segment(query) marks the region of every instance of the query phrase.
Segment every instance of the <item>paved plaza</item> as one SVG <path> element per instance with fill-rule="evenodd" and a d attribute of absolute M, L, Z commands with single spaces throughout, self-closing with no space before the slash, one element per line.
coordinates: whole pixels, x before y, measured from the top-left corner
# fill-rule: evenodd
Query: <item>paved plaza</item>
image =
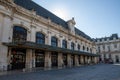
<path fill-rule="evenodd" d="M 0 80 L 120 80 L 120 64 L 98 64 L 98 65 L 82 66 L 78 68 L 79 67 L 73 68 L 61 69 L 57 70 L 59 69 L 55 70 L 50 70 L 42 71 L 44 70 L 39 70 L 35 72 L 30 72 L 20 73 L 14 74 L 16 73 L 6 75 L 2 75 L 0 76 Z"/>

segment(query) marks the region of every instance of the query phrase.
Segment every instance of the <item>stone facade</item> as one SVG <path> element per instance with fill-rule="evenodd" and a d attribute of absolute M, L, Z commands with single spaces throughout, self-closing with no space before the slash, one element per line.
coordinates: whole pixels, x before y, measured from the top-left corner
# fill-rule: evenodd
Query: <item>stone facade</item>
<path fill-rule="evenodd" d="M 101 55 L 100 57 L 100 61 L 102 62 L 109 63 L 109 62 L 112 63 L 112 62 L 116 63 L 120 63 L 120 39 L 117 34 L 113 34 L 109 37 L 99 38 L 95 39 L 96 45 L 97 53 Z"/>
<path fill-rule="evenodd" d="M 51 20 L 53 19 L 48 18 L 44 18 L 44 17 L 37 14 L 37 11 L 33 10 L 34 9 L 30 10 L 26 9 L 21 6 L 18 5 L 11 0 L 0 0 L 0 70 L 10 70 L 28 68 L 43 67 L 47 68 L 56 67 L 62 67 L 67 66 L 67 67 L 83 65 L 84 64 L 97 63 L 97 61 L 99 60 L 95 59 L 99 57 L 96 54 L 96 50 L 94 42 L 87 38 L 76 34 L 75 27 L 75 22 L 74 18 L 66 22 L 69 28 L 69 29 L 64 28 L 63 26 L 56 23 Z M 67 46 L 64 50 L 63 45 L 64 44 L 68 45 Z M 30 0 L 21 0 L 24 1 L 28 1 L 33 2 Z M 44 36 L 44 40 L 43 38 L 38 38 L 42 36 L 40 35 Z M 63 41 L 64 40 L 68 43 L 63 43 Z M 22 1 L 20 0 L 13 0 L 15 1 Z M 37 33 L 38 33 L 42 33 L 38 35 L 37 37 Z M 71 43 L 74 43 L 74 45 L 71 45 Z M 56 40 L 57 44 L 54 43 Z M 52 38 L 54 38 L 52 43 Z M 78 44 L 80 45 L 78 49 Z M 37 42 L 38 40 L 38 44 Z M 40 41 L 40 45 L 39 43 Z M 43 41 L 43 45 L 42 43 Z"/>

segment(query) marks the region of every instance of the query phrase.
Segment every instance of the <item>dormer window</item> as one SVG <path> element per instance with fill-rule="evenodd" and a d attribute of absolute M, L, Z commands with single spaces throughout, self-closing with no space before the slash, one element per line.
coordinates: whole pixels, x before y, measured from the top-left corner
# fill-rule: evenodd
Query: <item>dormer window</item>
<path fill-rule="evenodd" d="M 117 48 L 117 44 L 114 44 L 114 48 Z"/>

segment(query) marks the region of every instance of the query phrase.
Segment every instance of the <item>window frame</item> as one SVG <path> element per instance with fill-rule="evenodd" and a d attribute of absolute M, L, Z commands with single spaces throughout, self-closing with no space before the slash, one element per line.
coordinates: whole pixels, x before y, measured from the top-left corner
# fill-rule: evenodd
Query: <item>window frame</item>
<path fill-rule="evenodd" d="M 51 39 L 51 46 L 58 47 L 58 39 L 54 36 L 52 36 Z"/>
<path fill-rule="evenodd" d="M 36 32 L 36 43 L 39 44 L 45 44 L 45 35 L 44 34 L 40 32 Z"/>

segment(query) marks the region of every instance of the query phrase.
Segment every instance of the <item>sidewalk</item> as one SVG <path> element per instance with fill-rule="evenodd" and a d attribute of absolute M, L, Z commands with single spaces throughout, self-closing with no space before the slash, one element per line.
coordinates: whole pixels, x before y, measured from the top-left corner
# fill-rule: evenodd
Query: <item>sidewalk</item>
<path fill-rule="evenodd" d="M 18 73 L 16 74 L 20 73 L 24 73 L 23 72 L 22 70 L 13 70 L 9 71 L 0 71 L 0 76 L 3 75 L 7 75 L 14 74 Z"/>
<path fill-rule="evenodd" d="M 35 72 L 40 71 L 53 70 L 64 69 L 62 68 L 55 67 L 53 68 L 45 68 L 39 67 L 41 68 L 37 68 L 27 69 L 16 70 L 4 71 L 0 71 L 0 76 L 5 75 L 17 74 L 24 73 Z"/>
<path fill-rule="evenodd" d="M 4 71 L 0 71 L 0 76 L 7 75 L 17 74 L 24 73 L 37 72 L 41 71 L 54 70 L 66 69 L 75 68 L 83 66 L 83 65 L 78 66 L 76 67 L 77 66 L 65 67 L 60 67 L 46 68 L 41 67 L 37 68 L 27 69 L 16 70 Z M 84 66 L 85 66 L 86 65 L 84 65 Z"/>

